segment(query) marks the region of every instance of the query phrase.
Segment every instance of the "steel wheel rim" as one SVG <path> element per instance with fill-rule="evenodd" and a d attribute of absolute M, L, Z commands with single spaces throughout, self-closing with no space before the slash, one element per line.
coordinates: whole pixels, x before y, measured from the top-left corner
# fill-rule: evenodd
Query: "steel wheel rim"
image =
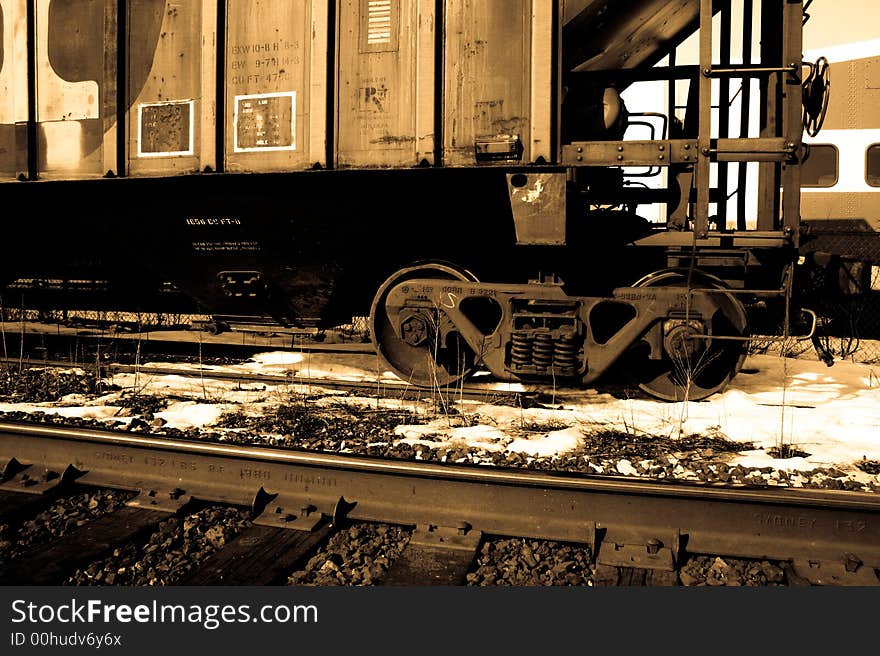
<path fill-rule="evenodd" d="M 677 361 L 665 352 L 662 360 L 658 362 L 649 362 L 645 372 L 646 377 L 639 384 L 640 389 L 650 395 L 666 401 L 696 401 L 704 399 L 723 390 L 742 367 L 747 351 L 746 341 L 716 340 L 698 356 L 688 361 Z M 731 294 L 718 294 L 720 309 L 708 322 L 713 334 L 745 336 L 747 332 L 747 318 L 741 304 Z M 645 277 L 637 282 L 634 287 L 667 286 L 675 283 L 687 283 L 687 274 L 679 271 L 662 271 Z M 696 289 L 703 288 L 723 289 L 727 286 L 717 277 L 699 272 L 692 279 L 692 287 Z"/>
<path fill-rule="evenodd" d="M 446 387 L 462 380 L 475 371 L 474 354 L 457 332 L 451 332 L 445 344 L 438 344 L 436 339 L 429 340 L 429 345 L 412 346 L 402 341 L 396 334 L 385 309 L 385 303 L 389 291 L 402 282 L 412 279 L 429 278 L 467 282 L 477 282 L 476 277 L 471 273 L 454 265 L 440 262 L 425 262 L 399 270 L 385 281 L 375 295 L 370 312 L 370 332 L 372 341 L 382 365 L 404 381 L 422 387 Z M 440 321 L 444 318 L 441 312 Z"/>

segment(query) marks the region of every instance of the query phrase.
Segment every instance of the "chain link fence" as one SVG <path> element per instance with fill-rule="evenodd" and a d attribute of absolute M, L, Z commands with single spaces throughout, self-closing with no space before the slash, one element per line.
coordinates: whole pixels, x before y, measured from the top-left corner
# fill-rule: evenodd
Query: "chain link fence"
<path fill-rule="evenodd" d="M 139 330 L 163 328 L 168 329 L 179 328 L 184 329 L 200 321 L 210 321 L 210 315 L 199 315 L 191 314 L 126 312 L 99 310 L 52 310 L 4 307 L 0 312 L 0 320 L 7 322 L 34 322 L 53 323 L 69 326 L 87 325 L 104 327 L 108 330 L 134 329 Z"/>
<path fill-rule="evenodd" d="M 0 321 L 5 322 L 5 331 L 11 331 L 12 325 L 28 322 L 59 325 L 67 327 L 97 329 L 108 333 L 127 332 L 142 332 L 160 330 L 204 330 L 215 323 L 213 315 L 146 312 L 131 312 L 96 310 L 53 310 L 0 307 Z M 299 339 L 336 343 L 358 342 L 365 343 L 370 341 L 369 320 L 364 316 L 355 316 L 349 323 L 325 329 L 287 329 L 268 323 L 258 326 L 238 326 L 240 332 L 256 332 L 267 334 L 295 333 L 294 343 Z"/>
<path fill-rule="evenodd" d="M 819 357 L 827 360 L 831 358 L 869 364 L 880 362 L 880 268 L 864 261 L 855 261 L 831 257 L 823 260 L 813 255 L 820 265 L 807 268 L 803 283 L 804 291 L 799 303 L 818 313 L 818 322 L 814 339 L 806 342 L 799 342 L 789 348 L 794 356 L 809 357 L 811 349 Z"/>

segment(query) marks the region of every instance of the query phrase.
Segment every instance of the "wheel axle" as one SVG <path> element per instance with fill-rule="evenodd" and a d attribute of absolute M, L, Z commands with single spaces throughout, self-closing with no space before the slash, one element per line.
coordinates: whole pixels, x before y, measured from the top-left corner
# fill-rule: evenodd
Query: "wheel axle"
<path fill-rule="evenodd" d="M 427 318 L 419 313 L 412 313 L 404 316 L 400 323 L 400 329 L 402 338 L 405 343 L 413 347 L 417 347 L 422 345 L 429 340 L 431 331 Z"/>

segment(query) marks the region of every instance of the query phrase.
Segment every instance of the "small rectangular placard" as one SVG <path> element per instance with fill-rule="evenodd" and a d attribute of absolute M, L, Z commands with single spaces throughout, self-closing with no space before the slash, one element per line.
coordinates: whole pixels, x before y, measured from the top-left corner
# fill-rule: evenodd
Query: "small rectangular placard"
<path fill-rule="evenodd" d="M 156 157 L 185 156 L 194 154 L 194 101 L 190 99 L 139 104 L 138 109 L 138 157 Z"/>
<path fill-rule="evenodd" d="M 235 96 L 234 115 L 234 152 L 274 151 L 283 150 L 296 150 L 295 136 L 296 92 L 271 93 Z"/>

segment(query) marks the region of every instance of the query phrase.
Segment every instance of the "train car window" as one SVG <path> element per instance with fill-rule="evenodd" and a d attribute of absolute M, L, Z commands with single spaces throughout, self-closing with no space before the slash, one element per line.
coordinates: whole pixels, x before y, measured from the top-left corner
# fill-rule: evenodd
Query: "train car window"
<path fill-rule="evenodd" d="M 838 163 L 839 155 L 837 147 L 830 144 L 809 144 L 808 156 L 801 166 L 801 187 L 832 187 L 836 185 L 839 175 Z"/>
<path fill-rule="evenodd" d="M 874 144 L 868 147 L 866 155 L 866 180 L 869 186 L 880 187 L 880 144 Z"/>

